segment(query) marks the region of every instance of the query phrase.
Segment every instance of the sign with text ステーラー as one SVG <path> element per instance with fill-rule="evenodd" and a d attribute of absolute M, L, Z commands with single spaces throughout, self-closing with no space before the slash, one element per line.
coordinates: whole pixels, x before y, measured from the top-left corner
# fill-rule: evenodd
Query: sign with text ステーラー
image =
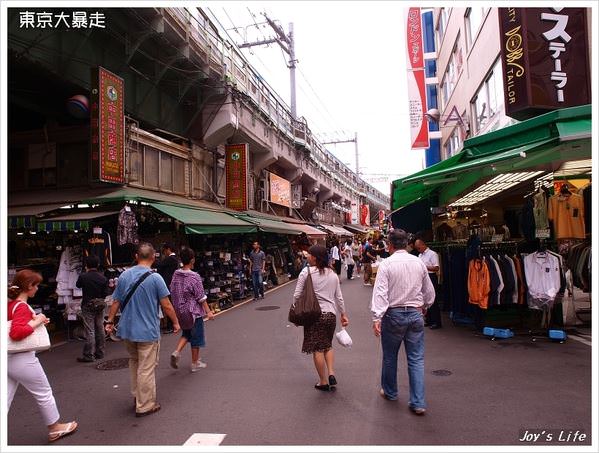
<path fill-rule="evenodd" d="M 504 93 L 506 114 L 520 121 L 553 110 L 591 103 L 590 70 L 588 47 L 587 8 L 499 8 L 499 20 L 504 83 Z"/>
<path fill-rule="evenodd" d="M 231 209 L 243 211 L 248 210 L 248 183 L 249 167 L 248 144 L 233 144 L 225 146 L 226 191 L 226 206 Z"/>
<path fill-rule="evenodd" d="M 104 68 L 99 67 L 91 69 L 91 104 L 90 108 L 91 174 L 91 180 L 121 184 L 125 183 L 124 117 L 124 83 L 122 79 Z"/>
<path fill-rule="evenodd" d="M 411 148 L 416 149 L 427 148 L 430 146 L 428 133 L 428 125 L 424 114 L 427 108 L 425 85 L 424 57 L 422 31 L 422 24 L 420 8 L 408 8 L 406 16 L 406 35 L 408 66 L 408 71 L 407 75 L 411 139 Z"/>

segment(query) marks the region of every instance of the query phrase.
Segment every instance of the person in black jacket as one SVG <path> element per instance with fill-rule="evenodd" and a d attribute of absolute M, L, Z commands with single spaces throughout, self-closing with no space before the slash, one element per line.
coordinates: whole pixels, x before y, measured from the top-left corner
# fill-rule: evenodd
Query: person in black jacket
<path fill-rule="evenodd" d="M 100 263 L 98 257 L 93 254 L 85 258 L 86 266 L 86 272 L 81 274 L 76 282 L 76 286 L 82 289 L 81 315 L 85 332 L 85 343 L 83 349 L 82 357 L 77 358 L 77 362 L 93 362 L 104 357 L 105 342 L 104 325 L 103 327 L 105 303 L 104 300 L 108 293 L 108 280 L 98 269 Z"/>
<path fill-rule="evenodd" d="M 180 267 L 179 259 L 174 252 L 175 248 L 171 243 L 164 243 L 161 250 L 162 254 L 162 260 L 156 265 L 157 271 L 163 278 L 168 289 L 170 286 L 174 272 Z M 166 327 L 163 333 L 173 333 L 173 326 L 171 320 L 166 316 Z"/>

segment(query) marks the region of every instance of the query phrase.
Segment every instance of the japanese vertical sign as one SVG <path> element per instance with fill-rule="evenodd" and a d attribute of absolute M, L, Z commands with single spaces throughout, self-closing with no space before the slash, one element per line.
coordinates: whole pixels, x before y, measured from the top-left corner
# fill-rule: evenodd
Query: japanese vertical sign
<path fill-rule="evenodd" d="M 586 8 L 499 8 L 499 16 L 501 39 L 501 52 L 504 76 L 506 114 L 520 121 L 551 110 L 591 103 L 590 72 Z"/>
<path fill-rule="evenodd" d="M 360 223 L 359 220 L 359 206 L 357 201 L 352 199 L 351 204 L 351 219 L 350 223 L 355 225 Z"/>
<path fill-rule="evenodd" d="M 91 69 L 91 104 L 90 108 L 91 176 L 92 180 L 121 184 L 125 183 L 124 119 L 124 80 L 104 68 L 100 67 Z"/>
<path fill-rule="evenodd" d="M 248 210 L 248 183 L 249 167 L 248 144 L 234 144 L 232 145 L 226 145 L 225 150 L 226 188 L 226 206 L 231 209 L 242 211 Z"/>
<path fill-rule="evenodd" d="M 411 138 L 411 149 L 429 148 L 428 124 L 424 115 L 427 109 L 425 80 L 422 26 L 420 8 L 408 8 L 406 16 L 406 37 L 408 64 L 407 74 L 408 86 L 409 107 Z"/>
<path fill-rule="evenodd" d="M 360 206 L 360 224 L 366 226 L 370 226 L 370 212 L 369 205 L 364 204 Z"/>

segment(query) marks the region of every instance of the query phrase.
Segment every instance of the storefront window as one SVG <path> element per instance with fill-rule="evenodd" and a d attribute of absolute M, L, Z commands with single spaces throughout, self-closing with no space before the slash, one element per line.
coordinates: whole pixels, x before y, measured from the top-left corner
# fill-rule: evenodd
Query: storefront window
<path fill-rule="evenodd" d="M 487 9 L 478 7 L 467 8 L 466 15 L 466 32 L 467 50 L 471 49 L 476 38 L 479 29 L 481 25 Z"/>
<path fill-rule="evenodd" d="M 503 96 L 503 83 L 501 75 L 501 65 L 500 60 L 497 60 L 492 69 L 479 89 L 471 103 L 472 116 L 475 129 L 474 132 L 479 133 L 489 122 L 494 116 L 502 110 L 504 105 Z"/>

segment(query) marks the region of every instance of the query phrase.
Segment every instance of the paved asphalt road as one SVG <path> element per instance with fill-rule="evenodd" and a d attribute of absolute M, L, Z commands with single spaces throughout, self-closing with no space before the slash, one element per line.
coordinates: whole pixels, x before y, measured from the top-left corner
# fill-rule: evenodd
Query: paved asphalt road
<path fill-rule="evenodd" d="M 159 445 L 180 446 L 194 433 L 226 433 L 222 445 L 517 445 L 523 429 L 559 429 L 584 431 L 588 436 L 584 444 L 590 445 L 591 425 L 591 347 L 578 341 L 569 340 L 563 344 L 523 337 L 496 341 L 477 335 L 469 328 L 452 326 L 447 320 L 444 329 L 426 332 L 426 393 L 429 410 L 423 418 L 409 412 L 407 405 L 407 373 L 403 346 L 400 355 L 400 402 L 389 402 L 378 396 L 381 356 L 379 341 L 372 335 L 368 309 L 372 288 L 363 286 L 360 280 L 347 281 L 343 278 L 342 287 L 350 319 L 348 330 L 354 341 L 353 349 L 343 349 L 336 343 L 336 373 L 339 383 L 337 392 L 325 393 L 312 388 L 317 379 L 311 357 L 301 353 L 302 330 L 286 323 L 287 313 L 295 284 L 291 283 L 269 293 L 264 300 L 249 303 L 226 312 L 207 323 L 207 347 L 202 354 L 209 366 L 193 374 L 189 372 L 190 351 L 186 348 L 179 371 L 169 368 L 169 356 L 179 336 L 163 335 L 157 376 L 158 400 L 163 406 L 160 412 L 144 418 L 134 417 L 127 369 L 100 371 L 93 365 L 74 362 L 83 343 L 74 341 L 39 355 L 47 373 L 64 420 L 78 419 L 80 426 L 78 433 L 58 441 L 59 445 Z M 46 431 L 32 397 L 20 387 L 8 417 L 8 445 L 46 445 Z M 123 344 L 108 342 L 106 360 L 127 357 Z M 434 370 L 448 370 L 452 375 L 440 376 L 433 374 Z M 258 311 L 267 306 L 278 307 L 274 310 Z"/>

